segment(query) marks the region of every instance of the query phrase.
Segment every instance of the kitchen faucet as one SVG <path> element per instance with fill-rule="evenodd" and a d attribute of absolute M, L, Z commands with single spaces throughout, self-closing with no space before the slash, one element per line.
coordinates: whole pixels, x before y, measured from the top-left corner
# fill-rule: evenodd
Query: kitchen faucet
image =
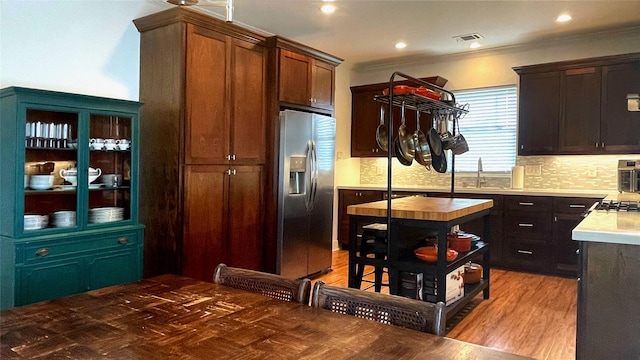
<path fill-rule="evenodd" d="M 476 188 L 481 188 L 482 183 L 486 183 L 486 179 L 485 181 L 484 176 L 482 180 L 481 181 L 480 175 L 483 170 L 482 160 L 481 157 L 478 158 L 477 173 Z"/>

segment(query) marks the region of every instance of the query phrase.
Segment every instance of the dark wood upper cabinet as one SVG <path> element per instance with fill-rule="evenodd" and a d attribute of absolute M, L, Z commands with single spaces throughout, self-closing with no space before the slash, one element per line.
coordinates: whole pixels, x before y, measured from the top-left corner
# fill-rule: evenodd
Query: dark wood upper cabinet
<path fill-rule="evenodd" d="M 602 67 L 603 80 L 602 78 L 601 133 L 602 150 L 607 153 L 640 153 L 640 112 L 631 112 L 627 110 L 627 103 L 626 96 L 631 93 L 640 94 L 640 53 L 636 62 Z"/>
<path fill-rule="evenodd" d="M 351 157 L 387 157 L 387 152 L 380 149 L 376 141 L 376 132 L 377 128 L 380 123 L 380 112 L 381 106 L 385 111 L 385 124 L 389 127 L 388 121 L 389 117 L 389 110 L 388 106 L 374 100 L 374 95 L 382 95 L 382 91 L 389 87 L 389 82 L 350 87 L 352 96 L 351 131 Z M 408 109 L 405 113 L 406 126 L 412 134 L 416 128 L 416 112 Z M 393 130 L 395 135 L 401 122 L 401 110 L 394 106 L 393 113 Z M 440 87 L 444 87 L 448 79 L 437 76 L 420 79 Z M 420 126 L 423 131 L 431 127 L 431 117 L 423 114 L 420 118 Z M 396 84 L 404 84 L 408 82 L 404 81 Z"/>
<path fill-rule="evenodd" d="M 640 149 L 640 113 L 627 111 L 626 98 L 627 94 L 640 92 L 640 53 L 622 55 L 571 61 L 513 68 L 520 76 L 518 150 L 518 155 L 606 154 L 637 153 Z"/>
<path fill-rule="evenodd" d="M 334 109 L 335 66 L 306 55 L 283 49 L 280 53 L 280 70 L 279 99 L 281 102 L 332 110 Z"/>
<path fill-rule="evenodd" d="M 546 72 L 544 73 L 526 74 L 520 76 L 519 109 L 518 148 L 519 155 L 543 155 L 552 154 L 557 151 L 558 134 L 560 86 L 560 77 L 558 72 Z"/>
<path fill-rule="evenodd" d="M 600 103 L 601 69 L 597 66 L 584 68 L 561 71 L 561 86 L 562 90 L 561 99 L 563 106 L 560 118 L 559 137 L 559 152 L 578 153 L 588 153 L 592 151 L 600 139 Z"/>

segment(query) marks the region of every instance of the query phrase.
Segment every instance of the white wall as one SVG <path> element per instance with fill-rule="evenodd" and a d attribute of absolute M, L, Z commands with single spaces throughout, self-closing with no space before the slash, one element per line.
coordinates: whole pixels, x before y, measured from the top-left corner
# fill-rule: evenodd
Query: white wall
<path fill-rule="evenodd" d="M 120 1 L 86 0 L 81 1 L 49 0 L 31 1 L 19 0 L 0 0 L 0 88 L 11 86 L 20 86 L 133 100 L 138 100 L 139 78 L 139 34 L 132 20 L 167 8 L 161 1 Z"/>

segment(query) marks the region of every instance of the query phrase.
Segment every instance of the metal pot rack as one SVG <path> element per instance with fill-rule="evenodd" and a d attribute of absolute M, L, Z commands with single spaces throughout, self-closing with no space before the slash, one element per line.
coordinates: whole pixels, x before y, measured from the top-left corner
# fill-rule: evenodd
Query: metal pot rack
<path fill-rule="evenodd" d="M 437 116 L 451 115 L 456 120 L 468 113 L 468 106 L 458 106 L 455 100 L 455 95 L 449 91 L 420 79 L 405 74 L 400 72 L 394 72 L 391 76 L 389 82 L 389 95 L 375 95 L 373 100 L 383 103 L 399 107 L 404 103 L 405 107 L 410 109 Z M 445 102 L 414 94 L 394 94 L 393 90 L 396 82 L 396 78 L 402 78 L 416 84 L 441 93 L 445 93 L 449 95 L 451 100 Z M 388 111 L 388 145 L 389 143 L 388 156 L 387 189 L 387 224 L 391 224 L 392 177 L 392 157 L 393 159 L 391 144 L 393 144 L 394 132 L 393 111 Z M 451 184 L 450 197 L 454 198 L 455 170 L 455 155 L 452 153 L 451 162 Z M 387 226 L 387 239 L 391 239 L 391 226 Z M 452 130 L 453 135 L 456 135 L 456 125 L 457 121 L 453 121 Z"/>

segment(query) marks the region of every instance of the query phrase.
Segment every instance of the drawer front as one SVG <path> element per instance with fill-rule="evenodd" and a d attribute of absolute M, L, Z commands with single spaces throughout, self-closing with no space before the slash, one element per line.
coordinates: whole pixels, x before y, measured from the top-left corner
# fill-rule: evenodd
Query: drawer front
<path fill-rule="evenodd" d="M 504 202 L 506 210 L 536 212 L 552 213 L 553 204 L 553 197 L 535 196 L 505 196 Z"/>
<path fill-rule="evenodd" d="M 540 243 L 528 241 L 516 241 L 512 242 L 507 245 L 507 262 L 511 267 L 528 270 L 541 271 L 546 271 L 549 267 L 550 250 L 548 245 Z"/>
<path fill-rule="evenodd" d="M 73 256 L 80 255 L 86 252 L 93 252 L 106 250 L 125 249 L 137 246 L 140 240 L 136 232 L 124 232 L 120 233 L 114 233 L 101 236 L 81 237 L 69 239 L 61 239 L 39 242 L 35 244 L 30 244 L 25 246 L 23 255 L 26 263 L 40 262 Z"/>
<path fill-rule="evenodd" d="M 601 199 L 597 198 L 584 198 L 562 197 L 558 197 L 553 199 L 554 214 L 555 213 L 578 214 L 582 214 L 587 210 L 595 203 Z"/>
<path fill-rule="evenodd" d="M 536 216 L 529 214 L 518 214 L 516 215 L 505 215 L 504 222 L 504 230 L 505 234 L 519 238 L 529 238 L 547 241 L 551 238 L 552 232 L 552 220 L 551 215 L 546 215 Z"/>

